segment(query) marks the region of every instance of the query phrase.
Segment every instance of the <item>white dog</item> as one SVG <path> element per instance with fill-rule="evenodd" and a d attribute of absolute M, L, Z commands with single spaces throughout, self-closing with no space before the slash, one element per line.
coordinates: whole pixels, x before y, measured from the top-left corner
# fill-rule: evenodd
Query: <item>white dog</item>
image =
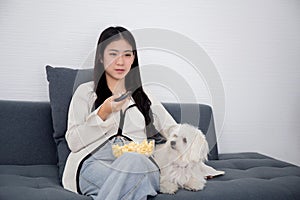
<path fill-rule="evenodd" d="M 158 165 L 161 171 L 160 180 L 160 192 L 165 193 L 174 194 L 180 187 L 188 190 L 195 191 L 202 190 L 205 185 L 207 176 L 213 176 L 223 174 L 225 173 L 221 171 L 217 171 L 203 163 L 207 160 L 207 155 L 209 152 L 209 147 L 204 135 L 200 130 L 193 126 L 188 124 L 177 124 L 170 132 L 170 136 L 165 144 L 157 146 L 154 154 L 154 158 Z"/>

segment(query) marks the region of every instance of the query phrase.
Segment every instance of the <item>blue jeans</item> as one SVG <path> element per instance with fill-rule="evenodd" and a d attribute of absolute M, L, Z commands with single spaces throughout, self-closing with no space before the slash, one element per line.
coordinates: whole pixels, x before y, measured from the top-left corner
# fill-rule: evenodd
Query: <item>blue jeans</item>
<path fill-rule="evenodd" d="M 150 159 L 143 155 L 136 153 L 126 153 L 116 159 L 112 153 L 111 142 L 107 142 L 104 146 L 97 151 L 84 162 L 80 171 L 79 180 L 79 185 L 81 192 L 85 195 L 91 196 L 95 200 L 102 200 L 106 199 L 111 200 L 117 200 L 121 199 L 136 200 L 147 199 L 148 195 L 155 196 L 159 188 L 159 171 L 155 164 Z"/>

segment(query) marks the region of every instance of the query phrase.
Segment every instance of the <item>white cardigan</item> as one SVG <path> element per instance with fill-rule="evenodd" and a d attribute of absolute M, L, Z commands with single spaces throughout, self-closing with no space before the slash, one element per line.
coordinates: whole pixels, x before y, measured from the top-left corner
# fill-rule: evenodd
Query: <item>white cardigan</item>
<path fill-rule="evenodd" d="M 94 82 L 92 81 L 83 84 L 78 87 L 74 94 L 70 104 L 68 118 L 68 129 L 66 133 L 66 139 L 71 152 L 68 157 L 64 171 L 63 178 L 62 180 L 64 188 L 77 193 L 77 186 L 76 179 L 79 166 L 82 160 L 93 151 L 104 143 L 111 136 L 117 133 L 120 117 L 119 112 L 115 112 L 109 115 L 109 117 L 104 121 L 96 114 L 101 106 L 92 112 L 93 105 L 97 97 L 94 91 Z M 137 107 L 131 107 L 126 113 L 123 130 L 123 134 L 136 142 L 141 142 L 146 138 L 144 117 Z M 154 117 L 154 124 L 157 130 L 166 137 L 168 137 L 170 128 L 177 124 L 170 114 L 166 111 L 162 104 L 150 95 L 149 92 L 145 91 L 152 104 L 151 107 Z M 134 103 L 132 97 L 128 106 Z"/>

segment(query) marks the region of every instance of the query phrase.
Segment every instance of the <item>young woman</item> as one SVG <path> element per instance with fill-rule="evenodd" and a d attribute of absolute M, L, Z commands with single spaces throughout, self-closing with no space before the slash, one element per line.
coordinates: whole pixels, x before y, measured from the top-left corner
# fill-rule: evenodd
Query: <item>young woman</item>
<path fill-rule="evenodd" d="M 123 27 L 109 27 L 101 33 L 97 46 L 94 70 L 94 80 L 80 85 L 75 92 L 70 104 L 66 138 L 71 152 L 67 160 L 63 178 L 63 186 L 72 191 L 91 196 L 94 200 L 107 199 L 111 200 L 116 199 L 147 199 L 147 195 L 156 195 L 159 188 L 159 171 L 155 162 L 144 155 L 136 153 L 126 153 L 116 159 L 112 152 L 112 144 L 121 143 L 129 139 L 137 143 L 149 138 L 154 139 L 157 143 L 162 142 L 168 137 L 168 131 L 176 122 L 163 107 L 160 102 L 156 101 L 150 94 L 143 89 L 141 81 L 140 72 L 135 40 L 131 33 Z M 133 94 L 116 103 L 115 98 L 130 90 Z"/>

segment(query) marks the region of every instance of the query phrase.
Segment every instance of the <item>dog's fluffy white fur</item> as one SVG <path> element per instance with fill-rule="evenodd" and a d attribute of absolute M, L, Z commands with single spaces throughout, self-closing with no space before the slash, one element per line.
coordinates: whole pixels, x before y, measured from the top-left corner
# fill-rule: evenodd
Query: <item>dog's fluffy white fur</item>
<path fill-rule="evenodd" d="M 160 179 L 160 192 L 164 193 L 173 194 L 180 188 L 183 188 L 188 190 L 195 191 L 201 190 L 205 187 L 207 172 L 207 167 L 210 168 L 203 163 L 206 161 L 209 150 L 208 144 L 204 135 L 199 129 L 191 125 L 187 124 L 178 124 L 171 129 L 169 137 L 166 143 L 161 145 L 158 145 L 154 153 L 154 158 L 157 163 L 159 167 L 161 172 Z"/>

